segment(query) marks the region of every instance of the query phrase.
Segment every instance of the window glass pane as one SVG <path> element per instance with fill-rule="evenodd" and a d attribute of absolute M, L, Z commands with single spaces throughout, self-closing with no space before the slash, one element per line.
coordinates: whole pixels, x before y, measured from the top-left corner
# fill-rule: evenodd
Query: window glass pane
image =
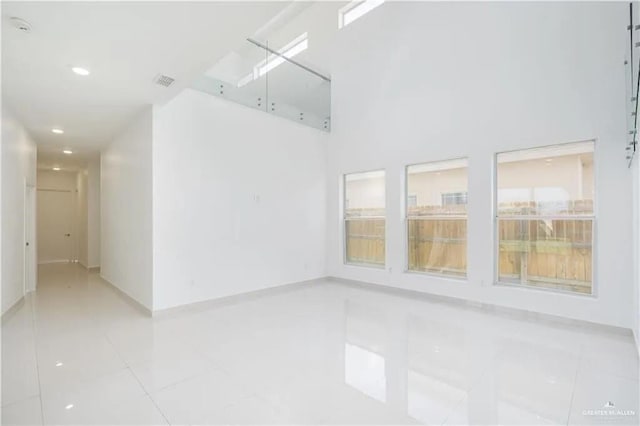
<path fill-rule="evenodd" d="M 467 219 L 416 219 L 408 218 L 408 267 L 409 271 L 426 272 L 433 272 L 450 275 L 461 276 L 466 276 L 467 224 Z"/>
<path fill-rule="evenodd" d="M 462 277 L 466 276 L 467 226 L 467 159 L 447 161 L 415 165 L 407 167 L 407 203 L 408 271 L 429 272 Z"/>
<path fill-rule="evenodd" d="M 369 218 L 359 219 L 354 218 L 345 220 L 346 252 L 346 259 L 348 263 L 365 264 L 380 266 L 385 266 L 385 219 L 381 218 Z"/>
<path fill-rule="evenodd" d="M 345 217 L 379 216 L 384 218 L 385 212 L 385 171 L 376 171 L 370 172 L 345 175 Z"/>
<path fill-rule="evenodd" d="M 592 215 L 594 187 L 593 170 L 593 142 L 583 142 L 579 143 L 559 145 L 550 147 L 497 154 L 497 206 L 499 215 L 540 215 L 544 216 L 571 215 Z"/>
<path fill-rule="evenodd" d="M 514 219 L 498 219 L 499 243 L 499 281 L 504 282 L 525 284 L 531 286 L 556 289 L 587 294 L 591 294 L 593 219 L 564 219 L 542 220 Z"/>
<path fill-rule="evenodd" d="M 447 161 L 407 166 L 407 204 L 408 216 L 455 215 L 466 215 L 467 195 L 467 159 Z"/>
<path fill-rule="evenodd" d="M 369 172 L 345 175 L 345 197 L 344 201 L 345 233 L 345 259 L 347 263 L 351 263 L 384 267 L 385 263 L 385 171 L 379 171 Z"/>
<path fill-rule="evenodd" d="M 497 160 L 498 263 L 498 281 L 505 283 L 511 283 L 588 294 L 592 293 L 593 200 L 594 196 L 593 156 L 594 146 L 592 141 L 498 154 Z"/>

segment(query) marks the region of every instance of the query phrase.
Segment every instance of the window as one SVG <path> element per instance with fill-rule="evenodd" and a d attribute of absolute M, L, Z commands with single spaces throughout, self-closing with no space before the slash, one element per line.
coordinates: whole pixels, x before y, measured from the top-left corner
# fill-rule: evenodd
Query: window
<path fill-rule="evenodd" d="M 374 171 L 363 173 L 349 174 L 344 176 L 344 207 L 345 251 L 345 262 L 349 264 L 357 264 L 384 267 L 385 263 L 385 171 Z"/>
<path fill-rule="evenodd" d="M 467 192 L 456 192 L 454 193 L 448 193 L 442 194 L 442 206 L 451 205 L 456 205 L 467 204 Z"/>
<path fill-rule="evenodd" d="M 343 28 L 361 17 L 372 10 L 383 4 L 385 0 L 357 0 L 349 3 L 338 11 L 338 25 L 339 29 Z"/>
<path fill-rule="evenodd" d="M 592 281 L 594 209 L 593 141 L 497 154 L 497 212 L 498 260 L 497 270 L 499 282 L 587 294 L 592 294 Z"/>
<path fill-rule="evenodd" d="M 408 166 L 406 170 L 407 176 L 407 203 L 408 271 L 425 272 L 461 277 L 466 277 L 467 225 L 467 159 L 454 160 Z M 410 198 L 415 196 L 415 202 Z"/>

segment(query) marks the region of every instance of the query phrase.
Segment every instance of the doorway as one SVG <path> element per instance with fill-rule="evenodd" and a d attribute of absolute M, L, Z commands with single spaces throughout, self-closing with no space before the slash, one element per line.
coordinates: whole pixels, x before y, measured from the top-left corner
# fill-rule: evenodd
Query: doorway
<path fill-rule="evenodd" d="M 73 194 L 71 190 L 44 189 L 38 188 L 37 193 L 37 228 L 38 242 L 37 247 L 38 263 L 72 262 L 73 258 L 72 230 L 73 218 Z"/>

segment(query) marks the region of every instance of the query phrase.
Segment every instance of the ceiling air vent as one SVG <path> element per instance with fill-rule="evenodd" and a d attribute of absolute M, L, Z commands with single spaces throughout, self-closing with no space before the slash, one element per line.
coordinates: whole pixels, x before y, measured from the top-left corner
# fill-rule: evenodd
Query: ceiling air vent
<path fill-rule="evenodd" d="M 169 87 L 175 80 L 172 78 L 168 76 L 160 74 L 159 74 L 154 78 L 153 82 L 157 84 L 165 87 Z"/>

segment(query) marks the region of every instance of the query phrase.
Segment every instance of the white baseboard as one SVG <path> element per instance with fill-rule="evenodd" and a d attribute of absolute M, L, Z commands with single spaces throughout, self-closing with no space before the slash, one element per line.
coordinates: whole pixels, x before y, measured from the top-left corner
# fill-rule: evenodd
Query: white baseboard
<path fill-rule="evenodd" d="M 1 320 L 3 324 L 17 312 L 24 304 L 25 300 L 25 296 L 23 295 L 15 302 L 8 308 L 6 312 L 2 313 Z"/>
<path fill-rule="evenodd" d="M 78 261 L 79 264 L 89 272 L 98 272 L 100 271 L 100 267 L 99 265 L 89 266 L 80 261 Z"/>
<path fill-rule="evenodd" d="M 329 276 L 328 279 L 340 284 L 349 285 L 354 287 L 365 288 L 398 295 L 409 295 L 413 298 L 420 298 L 453 304 L 454 305 L 470 307 L 484 311 L 509 315 L 515 318 L 522 319 L 531 319 L 537 321 L 544 321 L 559 324 L 578 326 L 620 335 L 633 335 L 633 331 L 628 328 L 571 318 L 510 307 L 502 306 L 490 303 L 472 301 L 465 299 L 450 296 L 434 294 L 416 290 L 394 287 L 382 284 L 373 283 L 362 281 Z"/>
<path fill-rule="evenodd" d="M 324 280 L 324 278 L 316 278 L 308 280 L 290 283 L 281 284 L 242 293 L 204 300 L 152 311 L 153 317 L 175 314 L 181 312 L 190 312 L 206 310 L 215 307 L 226 306 L 258 298 L 290 291 L 299 287 L 300 289 Z"/>
<path fill-rule="evenodd" d="M 134 307 L 143 313 L 148 316 L 152 316 L 152 311 L 147 307 L 110 281 L 101 274 L 100 273 L 100 278 L 114 290 L 120 295 L 129 303 Z"/>

